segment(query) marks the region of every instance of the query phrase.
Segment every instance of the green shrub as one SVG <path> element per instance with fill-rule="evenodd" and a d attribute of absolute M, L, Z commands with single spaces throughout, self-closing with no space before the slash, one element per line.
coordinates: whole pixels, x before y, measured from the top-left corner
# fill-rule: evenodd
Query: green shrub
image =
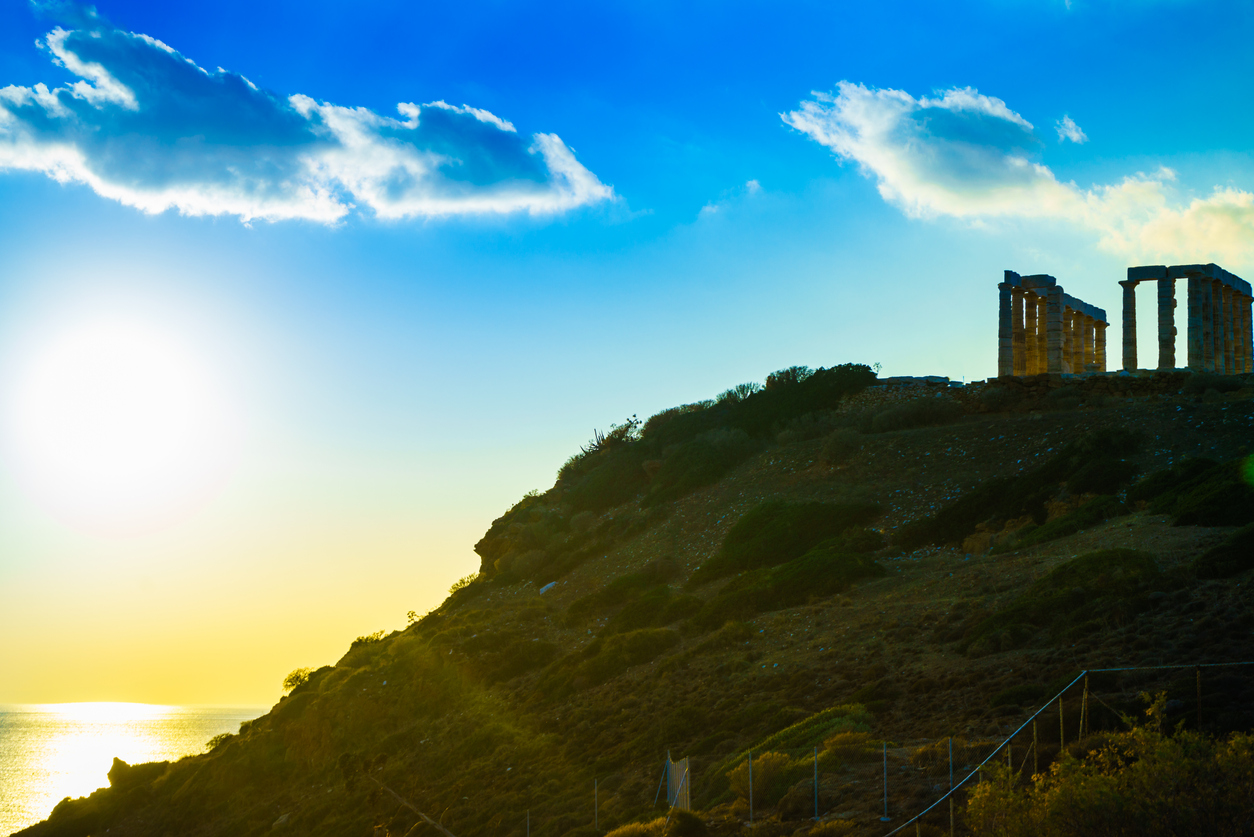
<path fill-rule="evenodd" d="M 754 453 L 759 448 L 743 430 L 717 429 L 704 433 L 666 453 L 643 502 L 646 507 L 680 498 L 699 488 L 718 481 L 730 470 Z"/>
<path fill-rule="evenodd" d="M 1018 706 L 1033 702 L 1044 696 L 1045 688 L 1039 684 L 1020 684 L 1020 685 L 1008 688 L 992 696 L 989 701 L 990 708 L 996 708 L 1002 706 Z"/>
<path fill-rule="evenodd" d="M 1175 583 L 1159 571 L 1154 556 L 1148 553 L 1127 549 L 1112 549 L 1085 554 L 1057 566 L 1004 608 L 977 623 L 965 638 L 966 648 L 974 654 L 1008 650 L 1021 645 L 1039 632 L 1045 631 L 1056 641 L 1091 630 L 1101 630 L 1105 624 L 1124 624 L 1150 607 L 1149 593 L 1171 587 Z"/>
<path fill-rule="evenodd" d="M 1186 479 L 1183 472 L 1174 485 L 1158 494 L 1150 504 L 1151 512 L 1173 515 L 1173 525 L 1228 526 L 1241 526 L 1254 522 L 1254 490 L 1250 485 L 1250 458 L 1216 464 L 1203 470 L 1199 464 L 1190 469 L 1192 476 Z"/>
<path fill-rule="evenodd" d="M 830 433 L 824 440 L 819 456 L 819 462 L 829 467 L 844 463 L 863 448 L 864 439 L 861 434 L 850 428 L 840 428 Z"/>
<path fill-rule="evenodd" d="M 584 652 L 584 661 L 579 665 L 576 674 L 585 678 L 589 685 L 596 685 L 624 672 L 631 667 L 651 661 L 661 654 L 680 643 L 679 633 L 668 629 L 642 629 L 595 640 Z"/>
<path fill-rule="evenodd" d="M 1172 835 L 1234 835 L 1250 833 L 1250 799 L 1254 797 L 1254 737 L 1240 732 L 1223 741 L 1184 730 L 1168 736 L 1145 728 L 1123 733 L 1110 733 L 1080 759 L 1065 758 L 1032 784 L 1016 780 L 1007 767 L 999 763 L 987 766 L 983 780 L 971 787 L 965 822 L 976 837 L 1069 837 L 1073 835 L 1137 835 L 1141 837 L 1168 837 Z"/>
<path fill-rule="evenodd" d="M 1254 524 L 1250 524 L 1234 533 L 1222 543 L 1212 548 L 1193 561 L 1193 569 L 1199 578 L 1210 579 L 1228 578 L 1242 573 L 1254 568 Z"/>
<path fill-rule="evenodd" d="M 949 423 L 960 417 L 963 413 L 962 407 L 951 399 L 940 397 L 928 397 L 915 399 L 888 408 L 876 414 L 872 421 L 872 431 L 878 433 L 932 426 Z"/>
<path fill-rule="evenodd" d="M 1061 517 L 1025 532 L 1017 539 L 996 545 L 992 550 L 995 554 L 1022 549 L 1069 535 L 1091 527 L 1105 521 L 1128 513 L 1127 507 L 1112 496 L 1097 496 L 1073 511 Z"/>
<path fill-rule="evenodd" d="M 933 516 L 912 522 L 903 527 L 896 539 L 901 548 L 913 549 L 929 544 L 959 543 L 982 523 L 1031 516 L 1039 525 L 1045 522 L 1045 504 L 1059 493 L 1063 484 L 1077 477 L 1080 484 L 1109 486 L 1131 477 L 1131 470 L 1122 459 L 1139 449 L 1140 437 L 1128 431 L 1103 429 L 1067 445 L 1045 463 L 1015 476 L 989 480 L 943 508 Z"/>
<path fill-rule="evenodd" d="M 815 502 L 795 503 L 776 500 L 763 503 L 747 511 L 729 531 L 718 553 L 699 567 L 690 578 L 689 585 L 696 586 L 736 572 L 781 564 L 800 556 L 821 542 L 839 535 L 852 527 L 864 524 L 878 516 L 880 507 L 870 504 L 828 504 Z"/>
<path fill-rule="evenodd" d="M 282 685 L 284 693 L 287 693 L 306 683 L 313 671 L 313 668 L 303 667 L 292 670 L 283 680 Z"/>
<path fill-rule="evenodd" d="M 1146 502 L 1151 501 L 1207 472 L 1219 463 L 1209 459 L 1201 458 L 1184 460 L 1167 469 L 1158 471 L 1154 473 L 1130 487 L 1126 495 L 1129 502 Z"/>

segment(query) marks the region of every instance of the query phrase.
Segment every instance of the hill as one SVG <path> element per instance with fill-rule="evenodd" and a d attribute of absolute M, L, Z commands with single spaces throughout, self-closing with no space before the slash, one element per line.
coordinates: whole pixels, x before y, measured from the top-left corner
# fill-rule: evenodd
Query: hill
<path fill-rule="evenodd" d="M 1248 660 L 1254 605 L 1240 588 L 1250 580 L 1254 499 L 1247 471 L 1254 405 L 1251 379 L 1186 374 L 993 382 L 963 387 L 921 380 L 886 386 L 864 365 L 811 371 L 798 366 L 706 401 L 610 427 L 564 464 L 552 489 L 524 497 L 493 524 L 477 546 L 482 572 L 455 589 L 440 607 L 388 636 L 359 637 L 337 664 L 292 678 L 293 690 L 268 713 L 199 755 L 171 764 L 114 767 L 110 788 L 67 802 L 22 836 L 251 834 L 414 835 L 445 829 L 456 836 L 599 834 L 666 814 L 655 802 L 665 755 L 690 757 L 695 817 L 673 819 L 667 833 L 735 834 L 748 817 L 747 758 L 756 753 L 755 831 L 772 834 L 885 834 L 882 805 L 902 822 L 943 792 L 941 741 L 957 736 L 960 766 L 975 762 L 1082 670 Z M 1095 675 L 1091 692 L 1110 712 L 1068 697 L 1062 728 L 1099 733 L 1142 711 L 1138 693 L 1163 691 L 1168 720 L 1215 734 L 1254 728 L 1254 679 L 1239 668 L 1206 675 L 1204 705 L 1197 706 L 1191 669 Z M 1031 750 L 1042 768 L 1060 756 L 1058 737 Z"/>

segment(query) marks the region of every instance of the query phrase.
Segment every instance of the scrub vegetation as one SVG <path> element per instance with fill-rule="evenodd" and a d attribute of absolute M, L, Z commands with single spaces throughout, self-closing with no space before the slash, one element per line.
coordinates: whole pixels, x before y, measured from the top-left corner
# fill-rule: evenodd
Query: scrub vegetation
<path fill-rule="evenodd" d="M 755 833 L 769 835 L 882 834 L 878 759 L 891 750 L 908 766 L 891 783 L 890 806 L 898 818 L 930 803 L 951 735 L 962 764 L 978 764 L 1007 731 L 1087 668 L 1246 659 L 1254 619 L 1254 499 L 1249 468 L 1254 389 L 1246 378 L 1162 395 L 1016 403 L 1014 412 L 990 414 L 986 399 L 943 386 L 887 395 L 868 366 L 847 364 L 816 370 L 794 366 L 702 401 L 609 426 L 564 463 L 552 488 L 527 494 L 493 523 L 476 547 L 482 564 L 426 616 L 410 611 L 404 629 L 358 636 L 334 665 L 292 671 L 273 710 L 180 762 L 117 767 L 108 788 L 62 804 L 23 837 L 300 834 L 396 837 L 438 833 L 412 809 L 423 811 L 458 837 L 549 835 L 739 835 L 748 817 L 751 754 Z M 1236 804 L 1254 767 L 1247 732 L 1254 727 L 1254 671 L 1235 669 L 1207 674 L 1205 705 L 1198 707 L 1192 668 L 1158 674 L 1094 674 L 1105 703 L 1084 743 L 1039 748 L 1043 779 L 1020 784 L 993 770 L 956 800 L 961 834 L 1239 833 Z M 666 754 L 691 758 L 693 814 L 654 805 Z M 1143 715 L 1142 690 L 1154 695 L 1147 725 L 1128 727 Z M 1061 723 L 1078 730 L 1078 702 L 1071 701 Z M 816 791 L 824 818 L 813 822 Z"/>

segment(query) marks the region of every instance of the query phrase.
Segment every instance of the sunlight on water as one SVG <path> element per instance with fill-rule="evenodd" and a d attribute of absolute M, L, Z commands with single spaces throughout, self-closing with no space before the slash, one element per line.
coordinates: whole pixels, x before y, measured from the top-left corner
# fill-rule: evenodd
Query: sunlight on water
<path fill-rule="evenodd" d="M 242 707 L 189 707 L 123 703 L 77 703 L 9 706 L 0 706 L 0 835 L 5 835 L 45 818 L 57 802 L 66 797 L 82 797 L 109 783 L 106 775 L 115 756 L 129 763 L 171 760 L 203 752 L 205 743 L 220 732 L 237 732 L 240 722 L 260 716 L 265 709 Z"/>

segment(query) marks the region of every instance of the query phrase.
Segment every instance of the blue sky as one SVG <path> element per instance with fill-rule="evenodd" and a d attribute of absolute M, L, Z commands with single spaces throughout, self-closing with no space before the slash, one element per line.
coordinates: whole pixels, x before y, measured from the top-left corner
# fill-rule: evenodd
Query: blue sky
<path fill-rule="evenodd" d="M 1055 274 L 1069 292 L 1118 315 L 1118 280 L 1127 264 L 1216 261 L 1248 280 L 1254 271 L 1254 166 L 1251 159 L 1251 6 L 1209 2 L 727 3 L 522 4 L 518 3 L 112 3 L 88 9 L 11 1 L 0 4 L 0 363 L 18 381 L 57 335 L 87 334 L 107 320 L 183 347 L 231 418 L 205 430 L 225 451 L 181 484 L 187 500 L 112 526 L 80 495 L 72 510 L 10 465 L 0 470 L 0 635 L 23 641 L 0 651 L 0 701 L 96 698 L 195 702 L 269 700 L 288 668 L 332 661 L 352 638 L 436 605 L 450 582 L 478 567 L 470 546 L 523 491 L 550 486 L 557 467 L 598 426 L 707 396 L 791 364 L 881 363 L 885 374 L 943 374 L 969 380 L 995 374 L 995 286 L 1004 269 Z M 178 647 L 187 669 L 163 686 L 135 674 Z M 127 651 L 82 643 L 84 626 L 115 619 Z M 229 663 L 232 646 L 273 635 L 243 672 Z M 91 676 L 71 682 L 42 664 L 51 657 L 78 662 Z M 10 414 L 29 396 L 11 386 L 0 397 Z M 10 428 L 4 448 L 20 460 L 23 438 Z"/>

